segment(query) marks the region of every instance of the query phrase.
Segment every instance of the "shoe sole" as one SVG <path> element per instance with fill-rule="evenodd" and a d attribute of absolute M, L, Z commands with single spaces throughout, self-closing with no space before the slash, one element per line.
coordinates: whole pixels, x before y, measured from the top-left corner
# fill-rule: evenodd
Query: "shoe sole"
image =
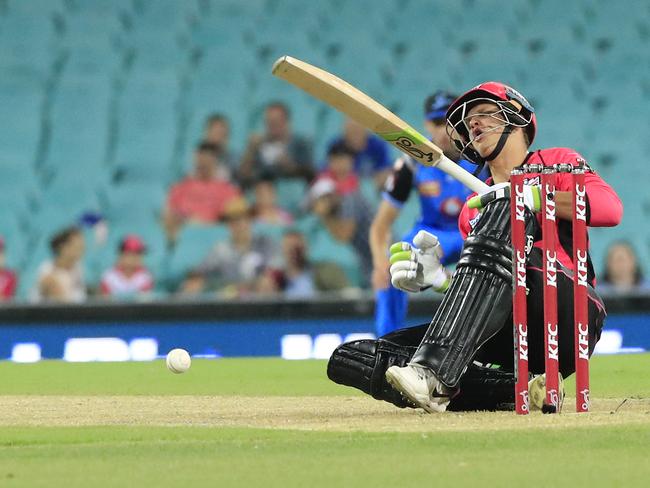
<path fill-rule="evenodd" d="M 428 395 L 424 397 L 413 390 L 410 385 L 407 379 L 402 376 L 400 372 L 390 368 L 386 371 L 385 375 L 387 382 L 397 391 L 403 394 L 406 398 L 417 406 L 429 413 L 437 413 L 444 411 L 431 405 Z"/>

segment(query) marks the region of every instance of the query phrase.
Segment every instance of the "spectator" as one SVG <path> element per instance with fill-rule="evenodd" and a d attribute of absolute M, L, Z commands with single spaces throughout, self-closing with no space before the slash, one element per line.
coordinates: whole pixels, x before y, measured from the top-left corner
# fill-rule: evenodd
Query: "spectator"
<path fill-rule="evenodd" d="M 163 214 L 163 221 L 169 242 L 174 242 L 179 231 L 183 224 L 189 222 L 207 225 L 213 224 L 221 219 L 224 207 L 232 199 L 240 195 L 239 189 L 235 186 L 217 176 L 219 161 L 216 154 L 217 150 L 214 144 L 203 142 L 198 145 L 195 154 L 194 171 L 192 175 L 173 185 L 168 195 L 166 207 Z"/>
<path fill-rule="evenodd" d="M 354 153 L 354 172 L 361 177 L 373 177 L 378 189 L 382 188 L 386 179 L 390 172 L 391 168 L 390 151 L 389 147 L 382 139 L 366 130 L 363 126 L 348 118 L 344 123 L 342 135 L 336 138 L 330 143 L 329 148 L 343 143 Z"/>
<path fill-rule="evenodd" d="M 17 277 L 14 271 L 5 266 L 6 259 L 5 252 L 5 244 L 4 239 L 0 236 L 0 302 L 11 300 L 15 295 L 17 284 Z"/>
<path fill-rule="evenodd" d="M 229 228 L 229 237 L 226 241 L 216 243 L 213 248 L 199 266 L 189 274 L 180 290 L 185 293 L 194 293 L 206 291 L 216 291 L 220 294 L 227 297 L 234 297 L 248 295 L 254 293 L 259 282 L 268 268 L 279 268 L 281 264 L 281 259 L 275 242 L 266 236 L 253 234 L 252 229 L 251 210 L 246 200 L 242 197 L 229 201 L 224 211 L 224 216 Z"/>
<path fill-rule="evenodd" d="M 304 235 L 298 231 L 289 231 L 283 236 L 282 249 L 284 261 L 283 276 L 283 287 L 284 295 L 288 298 L 309 298 L 314 296 L 315 292 L 315 288 L 311 266 L 307 257 L 307 245 Z"/>
<path fill-rule="evenodd" d="M 339 195 L 336 191 L 336 183 L 328 178 L 321 178 L 314 183 L 310 189 L 309 196 L 312 211 L 317 215 L 320 221 L 333 237 L 340 242 L 349 243 L 353 246 L 361 262 L 363 279 L 367 280 L 372 269 L 372 260 L 368 239 L 370 223 L 372 219 L 372 211 L 360 193 L 351 193 L 344 195 Z"/>
<path fill-rule="evenodd" d="M 359 189 L 359 179 L 354 169 L 355 154 L 345 143 L 341 142 L 331 146 L 328 150 L 327 160 L 327 168 L 319 174 L 319 178 L 329 178 L 335 182 L 337 193 L 344 195 L 357 192 Z"/>
<path fill-rule="evenodd" d="M 55 235 L 50 241 L 50 245 L 54 258 L 43 263 L 39 268 L 36 288 L 33 294 L 36 301 L 54 301 L 68 303 L 80 303 L 86 299 L 86 290 L 81 262 L 84 254 L 85 246 L 83 234 L 78 227 L 68 227 Z"/>
<path fill-rule="evenodd" d="M 253 134 L 250 139 L 241 161 L 240 172 L 240 181 L 247 186 L 251 184 L 263 175 L 269 175 L 275 177 L 300 177 L 310 181 L 314 174 L 311 141 L 304 137 L 293 134 L 290 122 L 290 113 L 287 106 L 279 102 L 274 102 L 267 105 L 265 112 L 265 132 L 261 134 Z"/>
<path fill-rule="evenodd" d="M 256 182 L 254 187 L 255 201 L 253 212 L 255 221 L 257 222 L 275 225 L 286 226 L 292 224 L 293 220 L 293 216 L 287 211 L 277 205 L 277 197 L 276 188 L 273 179 L 267 178 L 263 178 Z"/>
<path fill-rule="evenodd" d="M 605 271 L 601 279 L 598 283 L 598 288 L 600 292 L 609 293 L 650 292 L 650 281 L 644 278 L 642 270 L 633 247 L 629 242 L 623 241 L 616 241 L 608 249 L 606 258 Z"/>
<path fill-rule="evenodd" d="M 216 153 L 218 160 L 223 163 L 219 168 L 219 176 L 232 181 L 237 171 L 237 158 L 230 149 L 230 124 L 228 119 L 224 114 L 218 113 L 213 113 L 206 118 L 204 126 L 204 135 L 203 140 L 215 146 Z"/>
<path fill-rule="evenodd" d="M 146 251 L 146 247 L 142 240 L 136 235 L 127 235 L 120 243 L 118 249 L 119 255 L 115 264 L 112 268 L 105 271 L 102 277 L 100 285 L 101 293 L 106 296 L 123 297 L 130 297 L 150 292 L 152 290 L 154 283 L 152 275 L 143 263 L 143 256 Z"/>

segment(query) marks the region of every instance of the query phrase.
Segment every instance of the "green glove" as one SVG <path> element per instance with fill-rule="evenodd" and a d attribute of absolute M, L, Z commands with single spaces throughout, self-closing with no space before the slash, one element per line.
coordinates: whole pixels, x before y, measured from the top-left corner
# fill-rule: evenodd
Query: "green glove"
<path fill-rule="evenodd" d="M 501 183 L 491 186 L 488 190 L 469 199 L 468 204 L 469 208 L 482 210 L 494 200 L 502 198 L 510 198 L 510 182 Z M 539 212 L 541 209 L 541 187 L 537 185 L 525 185 L 523 193 L 524 203 L 532 212 Z"/>

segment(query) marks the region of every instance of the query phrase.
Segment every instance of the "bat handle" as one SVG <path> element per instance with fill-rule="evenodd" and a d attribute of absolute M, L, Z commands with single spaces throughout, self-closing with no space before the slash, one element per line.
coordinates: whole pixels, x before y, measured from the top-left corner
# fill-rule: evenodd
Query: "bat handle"
<path fill-rule="evenodd" d="M 439 158 L 439 162 L 435 166 L 439 167 L 440 169 L 465 185 L 471 190 L 478 193 L 485 192 L 489 187 L 488 185 L 461 167 L 455 162 L 443 155 Z"/>

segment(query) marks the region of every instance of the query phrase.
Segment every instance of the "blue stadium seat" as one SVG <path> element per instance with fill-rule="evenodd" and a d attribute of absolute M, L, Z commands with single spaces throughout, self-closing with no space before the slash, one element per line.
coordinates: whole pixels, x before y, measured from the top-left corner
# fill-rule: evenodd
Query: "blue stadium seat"
<path fill-rule="evenodd" d="M 41 196 L 40 205 L 43 206 L 81 213 L 90 210 L 99 211 L 101 206 L 96 184 L 93 180 L 85 181 L 84 176 L 74 172 L 68 173 L 62 172 L 58 173 L 43 191 Z"/>
<path fill-rule="evenodd" d="M 107 217 L 112 221 L 119 222 L 125 224 L 129 223 L 133 225 L 135 218 L 140 222 L 148 220 L 155 221 L 159 220 L 163 208 L 165 204 L 166 194 L 164 186 L 155 182 L 130 182 L 108 188 L 107 199 L 108 206 L 106 210 Z"/>
<path fill-rule="evenodd" d="M 266 236 L 279 244 L 287 231 L 289 227 L 287 226 L 272 224 L 261 222 L 255 222 L 253 225 L 253 233 L 257 235 L 261 235 Z"/>
<path fill-rule="evenodd" d="M 187 225 L 181 231 L 173 251 L 169 257 L 166 273 L 166 281 L 171 288 L 175 290 L 184 277 L 186 273 L 201 263 L 201 262 L 207 255 L 212 247 L 218 242 L 228 239 L 229 233 L 227 226 L 223 225 L 207 226 Z"/>
<path fill-rule="evenodd" d="M 360 286 L 361 282 L 361 273 L 359 260 L 354 249 L 348 244 L 342 243 L 334 239 L 326 230 L 321 229 L 315 233 L 309 236 L 309 256 L 311 261 L 315 263 L 324 262 L 331 262 L 339 265 L 344 271 L 349 281 L 352 286 Z"/>
<path fill-rule="evenodd" d="M 39 210 L 33 214 L 30 220 L 30 230 L 33 235 L 48 238 L 56 232 L 66 227 L 78 224 L 79 220 L 84 211 L 78 206 L 68 207 L 55 206 L 47 204 L 43 204 Z"/>
<path fill-rule="evenodd" d="M 303 203 L 307 193 L 307 185 L 303 179 L 281 178 L 276 181 L 277 199 L 279 206 L 295 215 L 300 214 L 303 210 Z"/>
<path fill-rule="evenodd" d="M 0 213 L 0 237 L 4 238 L 5 246 L 5 251 L 6 265 L 11 268 L 17 268 L 21 266 L 26 256 L 28 241 L 27 237 L 17 217 L 14 213 L 6 212 Z"/>

